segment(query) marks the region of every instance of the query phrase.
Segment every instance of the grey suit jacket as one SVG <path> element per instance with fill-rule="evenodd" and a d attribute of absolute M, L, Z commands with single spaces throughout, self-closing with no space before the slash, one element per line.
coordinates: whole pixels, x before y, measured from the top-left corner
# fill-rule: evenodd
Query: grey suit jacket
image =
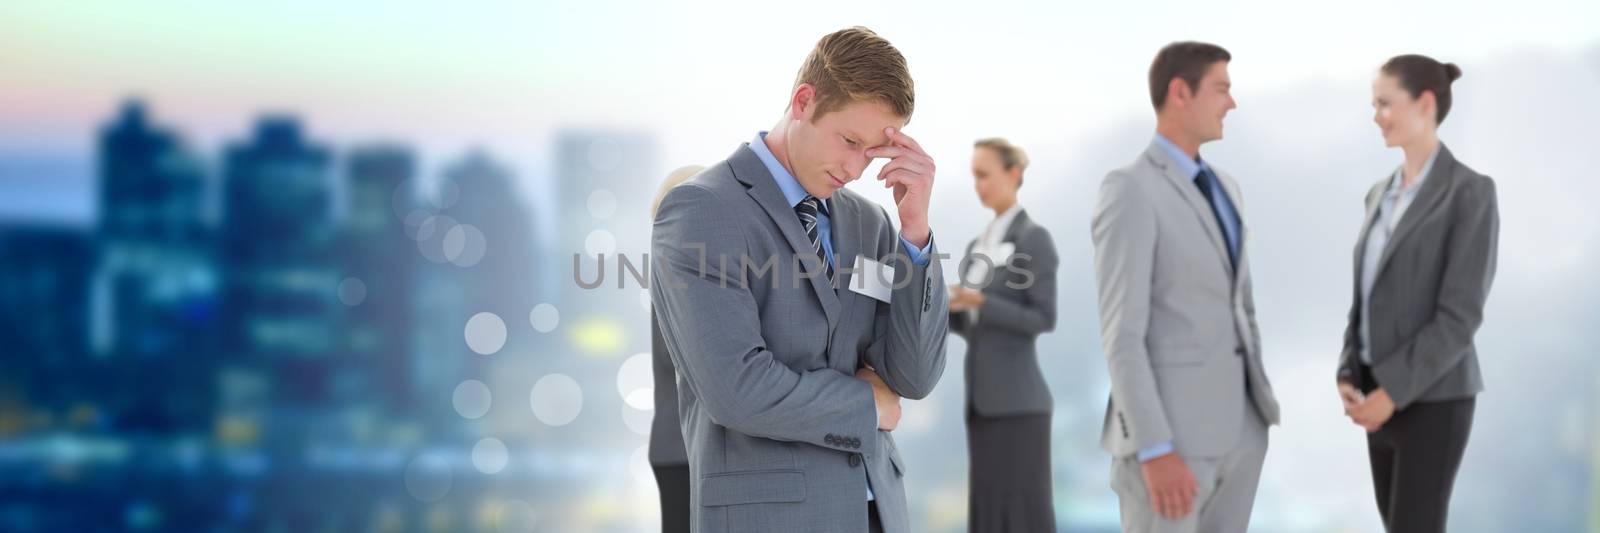
<path fill-rule="evenodd" d="M 959 312 L 950 314 L 950 329 L 966 339 L 965 381 L 968 405 L 980 415 L 993 416 L 1052 413 L 1053 400 L 1039 367 L 1036 340 L 1039 335 L 1054 330 L 1056 322 L 1056 273 L 1059 262 L 1051 236 L 1046 229 L 1032 222 L 1025 209 L 1018 212 L 1002 241 L 1013 243 L 1015 259 L 996 258 L 990 283 L 982 288 L 986 300 L 974 323 L 969 313 Z M 976 239 L 967 246 L 966 254 L 970 256 L 976 244 Z"/>
<path fill-rule="evenodd" d="M 653 228 L 651 292 L 662 334 L 679 375 L 680 416 L 691 472 L 691 520 L 697 532 L 867 531 L 867 489 L 870 482 L 887 533 L 911 530 L 902 481 L 905 469 L 890 433 L 879 431 L 871 387 L 853 373 L 868 364 L 902 397 L 918 399 L 929 394 L 944 370 L 947 298 L 937 260 L 922 268 L 910 263 L 887 213 L 850 190 L 839 190 L 829 201 L 840 285 L 859 282 L 850 270 L 857 255 L 897 265 L 890 304 L 827 284 L 826 276 L 798 276 L 796 253 L 816 257 L 799 221 L 769 172 L 748 146 L 741 146 L 728 158 L 671 190 L 661 202 Z"/>
<path fill-rule="evenodd" d="M 1102 342 L 1110 373 L 1111 395 L 1102 432 L 1102 447 L 1120 458 L 1171 439 L 1182 457 L 1218 457 L 1235 448 L 1245 417 L 1259 415 L 1268 425 L 1277 424 L 1279 409 L 1262 365 L 1259 331 L 1255 319 L 1249 263 L 1248 227 L 1244 225 L 1244 206 L 1236 181 L 1212 165 L 1241 219 L 1241 248 L 1235 273 L 1216 217 L 1190 176 L 1186 176 L 1154 142 L 1130 165 L 1110 172 L 1103 181 L 1092 222 Z"/>
<path fill-rule="evenodd" d="M 652 466 L 682 466 L 688 463 L 680 426 L 678 409 L 677 377 L 653 308 L 651 312 L 652 370 L 654 393 L 654 406 L 647 459 Z"/>
<path fill-rule="evenodd" d="M 1400 410 L 1417 401 L 1434 401 L 1470 397 L 1484 389 L 1474 339 L 1495 272 L 1499 223 L 1495 182 L 1456 160 L 1442 144 L 1431 170 L 1412 203 L 1404 213 L 1380 257 L 1371 297 L 1370 335 L 1373 376 Z M 1366 197 L 1366 217 L 1355 249 L 1355 291 L 1342 350 L 1339 377 L 1357 382 L 1359 373 L 1362 255 L 1389 178 L 1376 182 Z"/>

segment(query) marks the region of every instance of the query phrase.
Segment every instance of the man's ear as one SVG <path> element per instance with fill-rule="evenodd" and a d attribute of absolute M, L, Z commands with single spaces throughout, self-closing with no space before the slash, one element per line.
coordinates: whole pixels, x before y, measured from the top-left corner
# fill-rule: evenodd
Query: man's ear
<path fill-rule="evenodd" d="M 804 120 L 816 102 L 816 95 L 815 88 L 808 83 L 802 83 L 796 87 L 791 96 L 791 100 L 789 104 L 789 118 L 792 120 Z"/>
<path fill-rule="evenodd" d="M 1180 77 L 1175 77 L 1169 81 L 1168 92 L 1168 99 L 1165 105 L 1170 106 L 1174 103 L 1180 103 L 1186 105 L 1193 97 L 1192 91 L 1188 84 Z"/>

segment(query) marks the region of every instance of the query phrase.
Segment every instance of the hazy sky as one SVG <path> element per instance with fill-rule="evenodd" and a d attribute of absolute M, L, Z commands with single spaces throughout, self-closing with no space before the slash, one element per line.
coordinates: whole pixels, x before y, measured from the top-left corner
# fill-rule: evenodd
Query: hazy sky
<path fill-rule="evenodd" d="M 298 111 L 311 119 L 313 131 L 334 141 L 397 137 L 441 155 L 481 142 L 531 164 L 548 158 L 548 137 L 559 127 L 576 124 L 654 130 L 665 137 L 668 157 L 718 157 L 726 145 L 777 119 L 799 61 L 819 35 L 846 25 L 864 24 L 887 36 L 907 55 L 918 84 L 918 113 L 912 129 L 929 147 L 960 148 L 975 134 L 1000 134 L 1029 140 L 1069 132 L 1092 133 L 1117 116 L 1146 109 L 1141 77 L 1155 48 L 1171 40 L 1191 38 L 1221 42 L 1236 54 L 1233 69 L 1242 103 L 1261 91 L 1319 80 L 1362 80 L 1386 56 L 1416 50 L 1467 64 L 1530 47 L 1570 52 L 1595 43 L 1600 6 L 1590 2 L 1352 2 L 1335 5 L 1296 5 L 1273 1 L 1147 4 L 1108 2 L 1099 5 L 926 2 L 809 2 L 788 10 L 777 4 L 741 2 L 568 2 L 438 3 L 293 1 L 259 2 L 8 2 L 0 8 L 0 72 L 5 72 L 0 109 L 0 151 L 84 151 L 88 133 L 127 94 L 146 95 L 162 117 L 184 128 L 203 146 L 239 136 L 261 109 Z"/>

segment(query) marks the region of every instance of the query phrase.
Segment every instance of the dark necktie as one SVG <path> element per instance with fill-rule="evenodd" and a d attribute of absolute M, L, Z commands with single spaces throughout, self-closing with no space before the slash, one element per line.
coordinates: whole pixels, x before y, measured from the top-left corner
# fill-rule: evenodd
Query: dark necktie
<path fill-rule="evenodd" d="M 831 286 L 833 281 L 834 271 L 831 264 L 827 259 L 822 243 L 818 226 L 818 216 L 821 204 L 821 200 L 808 195 L 795 206 L 795 210 L 812 246 L 814 254 L 824 264 L 828 280 Z"/>
<path fill-rule="evenodd" d="M 1233 240 L 1229 235 L 1229 223 L 1223 219 L 1223 214 L 1218 210 L 1215 195 L 1220 187 L 1220 183 L 1216 176 L 1206 167 L 1201 167 L 1194 181 L 1204 197 L 1215 218 L 1226 248 L 1229 254 L 1230 264 L 1237 269 L 1237 250 Z"/>

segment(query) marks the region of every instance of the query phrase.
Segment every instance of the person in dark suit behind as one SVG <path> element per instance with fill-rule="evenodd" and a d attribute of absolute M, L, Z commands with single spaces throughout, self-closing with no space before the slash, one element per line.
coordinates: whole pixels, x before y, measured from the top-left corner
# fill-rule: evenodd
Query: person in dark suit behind
<path fill-rule="evenodd" d="M 975 189 L 983 205 L 997 215 L 982 234 L 968 246 L 961 273 L 962 283 L 950 287 L 950 329 L 966 339 L 966 416 L 970 463 L 969 532 L 1034 532 L 1055 530 L 1050 463 L 1050 432 L 1053 401 L 1037 362 L 1036 338 L 1054 329 L 1056 320 L 1056 274 L 1058 259 L 1049 231 L 1033 222 L 1016 200 L 1028 161 L 1024 151 L 1001 138 L 977 140 L 972 163 Z"/>
<path fill-rule="evenodd" d="M 1470 433 L 1476 394 L 1484 388 L 1474 342 L 1495 270 L 1498 227 L 1496 191 L 1493 180 L 1470 169 L 1440 142 L 1436 130 L 1451 108 L 1451 83 L 1461 75 L 1460 67 L 1418 55 L 1401 55 L 1388 60 L 1373 83 L 1374 117 L 1387 146 L 1404 150 L 1404 164 L 1375 183 L 1365 198 L 1366 216 L 1354 252 L 1354 292 L 1336 380 L 1348 416 L 1367 431 L 1368 450 L 1378 508 L 1388 532 L 1445 532 L 1450 494 Z"/>
<path fill-rule="evenodd" d="M 690 529 L 689 466 L 681 431 L 678 409 L 677 377 L 652 305 L 651 313 L 652 367 L 654 390 L 654 407 L 648 453 L 648 459 L 657 480 L 660 497 L 662 533 L 688 533 Z M 703 170 L 704 166 L 690 165 L 678 169 L 669 174 L 660 186 L 651 207 L 651 221 L 655 218 L 656 211 L 665 195 L 674 187 Z"/>

